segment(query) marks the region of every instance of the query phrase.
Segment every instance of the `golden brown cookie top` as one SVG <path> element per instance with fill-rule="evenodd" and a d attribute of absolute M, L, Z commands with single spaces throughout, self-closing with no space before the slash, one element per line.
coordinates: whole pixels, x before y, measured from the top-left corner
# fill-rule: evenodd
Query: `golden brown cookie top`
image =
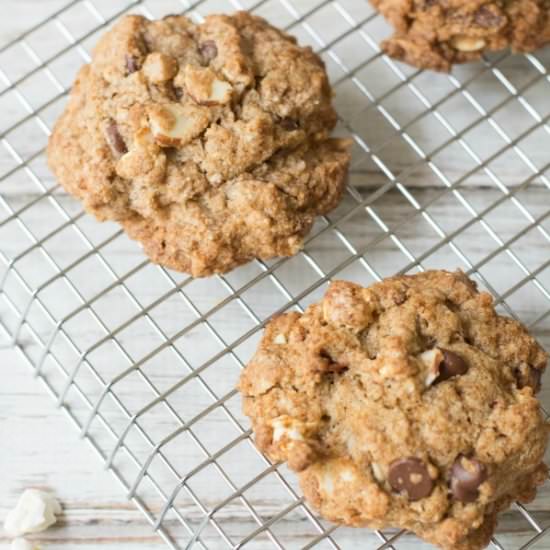
<path fill-rule="evenodd" d="M 395 35 L 383 43 L 384 50 L 390 55 L 418 67 L 448 72 L 453 64 L 479 59 L 483 53 L 510 48 L 516 52 L 531 52 L 550 42 L 550 6 L 546 0 L 371 0 L 373 4 L 389 21 L 395 28 Z"/>
<path fill-rule="evenodd" d="M 332 282 L 321 303 L 310 306 L 304 314 L 288 313 L 271 321 L 256 353 L 244 371 L 239 384 L 244 400 L 244 411 L 252 420 L 258 446 L 272 459 L 285 461 L 298 473 L 307 499 L 328 519 L 351 525 L 394 526 L 408 529 L 445 548 L 480 548 L 492 531 L 491 522 L 499 509 L 515 499 L 530 499 L 547 472 L 542 460 L 549 430 L 543 419 L 535 396 L 548 356 L 519 322 L 497 315 L 490 295 L 478 292 L 474 283 L 460 272 L 432 271 L 416 275 L 390 278 L 368 288 L 342 281 Z"/>
<path fill-rule="evenodd" d="M 155 22 L 139 16 L 125 16 L 97 43 L 91 64 L 81 68 L 66 111 L 55 128 L 48 149 L 50 165 L 65 189 L 83 200 L 86 208 L 99 218 L 121 221 L 130 235 L 140 240 L 154 260 L 171 267 L 198 275 L 222 272 L 251 259 L 296 254 L 316 215 L 334 208 L 341 196 L 349 157 L 347 141 L 328 139 L 337 119 L 331 103 L 332 94 L 323 63 L 311 49 L 298 46 L 295 39 L 269 25 L 265 20 L 243 12 L 232 15 L 211 15 L 199 26 L 183 16 L 170 16 Z"/>

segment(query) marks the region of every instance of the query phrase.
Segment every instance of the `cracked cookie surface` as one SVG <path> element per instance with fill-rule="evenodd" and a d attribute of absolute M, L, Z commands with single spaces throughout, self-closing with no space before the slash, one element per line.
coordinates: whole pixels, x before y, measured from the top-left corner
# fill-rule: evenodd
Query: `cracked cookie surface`
<path fill-rule="evenodd" d="M 382 13 L 395 28 L 395 34 L 381 45 L 384 51 L 393 57 L 420 68 L 449 71 L 453 64 L 466 62 L 479 59 L 483 53 L 511 48 L 515 52 L 530 52 L 550 43 L 550 0 L 371 0 L 372 4 Z"/>
<path fill-rule="evenodd" d="M 251 419 L 258 447 L 274 461 L 286 461 L 298 474 L 306 499 L 325 519 L 352 526 L 404 528 L 445 549 L 475 550 L 486 546 L 494 530 L 497 513 L 515 500 L 530 501 L 548 473 L 543 461 L 549 429 L 541 414 L 535 393 L 539 390 L 541 375 L 547 364 L 547 355 L 519 322 L 496 314 L 490 294 L 477 291 L 475 284 L 460 272 L 433 271 L 415 275 L 390 278 L 368 288 L 340 280 L 332 283 L 321 302 L 311 306 L 302 314 L 293 311 L 275 318 L 267 326 L 259 348 L 243 372 L 239 384 L 245 414 Z"/>
<path fill-rule="evenodd" d="M 298 252 L 316 216 L 332 210 L 341 199 L 349 157 L 349 141 L 328 138 L 337 121 L 331 102 L 332 94 L 323 63 L 311 49 L 299 47 L 294 38 L 270 26 L 265 20 L 243 12 L 231 16 L 213 15 L 197 26 L 184 16 L 170 16 L 155 22 L 139 16 L 125 16 L 98 43 L 91 63 L 79 71 L 67 108 L 55 127 L 48 148 L 49 165 L 66 191 L 82 200 L 86 209 L 101 220 L 119 221 L 130 236 L 140 241 L 152 260 L 166 266 L 198 276 L 227 271 L 250 260 L 292 255 Z"/>

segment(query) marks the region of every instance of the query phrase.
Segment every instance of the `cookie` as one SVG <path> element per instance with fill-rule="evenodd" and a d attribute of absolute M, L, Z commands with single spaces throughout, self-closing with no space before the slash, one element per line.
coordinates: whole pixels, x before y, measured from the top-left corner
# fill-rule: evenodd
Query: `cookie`
<path fill-rule="evenodd" d="M 331 103 L 332 93 L 323 62 L 311 49 L 298 46 L 294 38 L 270 26 L 265 20 L 243 12 L 231 16 L 213 15 L 197 26 L 184 16 L 170 16 L 155 22 L 139 16 L 125 16 L 98 43 L 91 62 L 79 71 L 67 108 L 55 126 L 48 148 L 49 165 L 64 188 L 83 202 L 86 209 L 100 220 L 114 220 L 122 224 L 129 236 L 140 241 L 153 262 L 200 277 L 226 271 L 253 259 L 297 254 L 316 217 L 336 207 L 342 195 L 349 158 L 349 141 L 328 138 L 338 119 Z"/>
<path fill-rule="evenodd" d="M 311 306 L 302 314 L 293 311 L 270 321 L 257 351 L 243 372 L 239 384 L 245 414 L 251 419 L 258 447 L 273 461 L 285 461 L 298 475 L 306 499 L 326 519 L 349 526 L 379 528 L 405 528 L 443 549 L 470 550 L 485 547 L 494 531 L 497 514 L 515 500 L 530 501 L 548 473 L 542 459 L 550 432 L 535 397 L 548 356 L 519 322 L 496 314 L 490 294 L 482 292 L 461 272 L 432 271 L 421 274 L 391 278 L 367 288 L 345 281 L 333 281 L 321 302 Z"/>
<path fill-rule="evenodd" d="M 395 28 L 395 34 L 382 45 L 383 50 L 390 56 L 420 68 L 449 71 L 453 64 L 477 60 L 485 53 L 510 48 L 515 52 L 531 52 L 550 42 L 550 5 L 548 0 L 371 0 L 372 4 L 382 13 Z"/>

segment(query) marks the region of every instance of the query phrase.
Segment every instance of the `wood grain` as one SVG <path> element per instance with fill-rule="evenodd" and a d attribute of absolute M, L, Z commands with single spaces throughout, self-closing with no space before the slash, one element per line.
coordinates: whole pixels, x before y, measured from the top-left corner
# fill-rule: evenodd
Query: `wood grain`
<path fill-rule="evenodd" d="M 420 258 L 420 268 L 476 268 L 479 283 L 503 298 L 499 308 L 531 325 L 534 334 L 550 349 L 549 187 L 547 169 L 550 129 L 542 123 L 550 112 L 547 78 L 522 57 L 492 58 L 499 70 L 478 64 L 457 68 L 452 79 L 403 67 L 400 77 L 365 40 L 365 31 L 375 42 L 389 32 L 386 24 L 378 17 L 323 54 L 335 88 L 341 123 L 337 132 L 356 137 L 349 192 L 337 210 L 318 222 L 304 253 L 276 267 L 271 278 L 262 274 L 266 267 L 253 262 L 221 278 L 196 281 L 145 263 L 141 248 L 121 234 L 116 224 L 99 224 L 81 212 L 80 206 L 55 185 L 42 154 L 48 132 L 63 107 L 74 75 L 97 39 L 97 33 L 83 39 L 81 51 L 71 49 L 67 31 L 78 41 L 98 23 L 81 2 L 26 41 L 42 60 L 49 60 L 50 75 L 36 69 L 37 61 L 17 46 L 1 52 L 0 129 L 7 141 L 0 149 L 0 252 L 0 277 L 10 259 L 16 260 L 6 279 L 5 292 L 14 306 L 23 312 L 32 299 L 27 318 L 36 335 L 22 330 L 18 343 L 35 362 L 50 339 L 52 355 L 44 363 L 43 374 L 57 394 L 63 389 L 69 375 L 75 375 L 66 403 L 77 422 L 84 425 L 96 403 L 101 417 L 93 420 L 90 431 L 105 460 L 135 413 L 139 418 L 125 439 L 125 450 L 116 453 L 114 465 L 128 487 L 139 471 L 129 454 L 142 464 L 161 441 L 164 460 L 154 459 L 136 494 L 153 518 L 159 517 L 164 501 L 159 492 L 170 494 L 186 473 L 242 434 L 229 415 L 247 429 L 234 388 L 242 364 L 250 357 L 259 336 L 258 325 L 287 304 L 289 295 L 302 295 L 297 307 L 304 307 L 321 296 L 326 273 L 364 283 L 411 268 L 411 257 Z M 143 516 L 125 497 L 126 489 L 102 468 L 96 453 L 84 444 L 18 355 L 3 351 L 0 355 L 4 376 L 0 388 L 0 440 L 5 442 L 0 457 L 0 519 L 25 486 L 53 488 L 65 505 L 59 525 L 41 537 L 49 548 L 159 549 L 165 547 Z M 200 471 L 176 497 L 176 505 L 191 530 L 198 527 L 203 517 L 195 498 L 210 509 L 267 467 L 248 440 L 241 441 L 217 460 L 231 481 L 223 481 L 212 464 Z M 0 47 L 68 2 L 59 0 L 1 0 Z M 350 29 L 350 23 L 330 5 L 307 21 L 318 31 L 315 37 L 303 24 L 290 27 L 300 40 L 318 49 Z M 264 520 L 276 515 L 292 500 L 272 473 L 246 493 L 247 501 Z M 270 529 L 287 548 L 299 548 L 315 537 L 315 529 L 298 506 Z M 237 499 L 215 514 L 217 524 L 235 544 L 258 528 L 244 504 Z M 506 549 L 518 548 L 535 534 L 516 509 L 504 514 L 498 537 Z M 343 548 L 375 548 L 380 541 L 366 530 L 338 529 L 333 538 Z M 546 485 L 529 509 L 542 527 L 550 526 L 550 488 Z M 276 2 L 267 2 L 259 11 L 280 26 L 292 25 L 293 17 Z M 178 1 L 144 1 L 147 12 L 157 17 L 182 8 Z M 356 23 L 372 13 L 366 1 L 340 0 Z M 121 0 L 92 0 L 106 20 L 128 3 Z M 188 532 L 171 513 L 164 524 L 181 545 L 189 538 Z M 6 300 L 0 300 L 0 320 L 13 331 L 18 318 Z M 211 525 L 201 539 L 210 548 L 226 547 Z M 226 402 L 200 421 L 193 420 L 217 399 L 229 395 Z M 428 548 L 409 535 L 396 544 L 398 549 Z M 136 364 L 140 366 L 121 378 L 101 402 L 106 383 Z M 259 550 L 271 546 L 264 533 L 245 547 Z M 298 0 L 292 4 L 302 14 L 319 3 L 315 0 Z M 550 67 L 550 48 L 537 53 L 538 61 Z M 229 286 L 242 292 L 248 311 L 231 295 Z M 178 388 L 180 381 L 197 367 L 202 374 Z M 171 439 L 184 422 L 192 421 L 192 430 Z M 228 9 L 230 2 L 210 1 L 207 9 Z M 168 402 L 151 407 L 156 395 L 165 391 Z M 550 385 L 542 393 L 542 402 L 550 411 Z M 295 480 L 282 466 L 277 470 L 295 488 Z M 181 333 L 170 348 L 162 349 L 165 340 Z M 237 342 L 233 355 L 222 353 L 224 347 Z M 327 220 L 337 222 L 337 230 L 325 229 Z M 520 142 L 507 144 L 508 137 L 522 135 Z M 481 119 L 487 111 L 493 116 L 490 123 Z M 550 548 L 547 538 L 535 548 Z M 8 89 L 14 81 L 21 96 Z M 26 119 L 30 108 L 40 116 Z M 458 133 L 464 143 L 451 142 Z M 89 306 L 76 315 L 84 300 Z M 455 183 L 454 194 L 444 187 Z M 406 76 L 411 86 L 401 85 Z"/>
<path fill-rule="evenodd" d="M 124 501 L 120 487 L 108 472 L 102 471 L 94 453 L 78 439 L 77 434 L 60 411 L 54 410 L 50 397 L 45 394 L 40 382 L 33 378 L 29 370 L 13 352 L 0 352 L 0 361 L 4 374 L 3 381 L 0 385 L 0 401 L 2 408 L 0 415 L 0 439 L 7 443 L 0 454 L 0 519 L 9 510 L 22 490 L 27 487 L 40 487 L 55 491 L 63 503 L 64 512 L 57 526 L 43 534 L 31 537 L 41 541 L 46 550 L 59 550 L 73 548 L 115 550 L 160 550 L 165 547 L 133 505 Z M 311 532 L 304 517 L 293 513 L 292 520 L 276 533 L 293 549 L 308 542 Z M 527 540 L 530 533 L 518 514 L 509 513 L 505 521 L 507 530 L 498 538 L 506 543 L 505 548 L 516 548 Z M 366 531 L 336 530 L 335 539 L 344 547 L 374 548 L 375 538 Z M 254 526 L 241 512 L 225 519 L 224 525 L 236 536 L 250 532 Z M 541 498 L 537 499 L 535 516 L 542 526 L 550 524 L 550 494 L 546 490 Z M 421 548 L 414 538 L 407 537 L 399 543 L 398 548 L 409 550 Z M 221 548 L 213 533 L 204 539 L 215 548 Z M 199 519 L 190 507 L 189 512 L 194 526 L 198 525 Z M 267 548 L 266 540 L 256 542 L 251 548 Z M 0 533 L 0 547 L 7 547 L 8 540 Z M 549 548 L 544 541 L 535 548 Z"/>
<path fill-rule="evenodd" d="M 64 513 L 58 525 L 42 535 L 33 537 L 43 541 L 48 549 L 72 548 L 76 545 L 82 548 L 128 549 L 133 548 L 158 550 L 164 547 L 136 508 L 121 497 L 121 489 L 109 473 L 101 470 L 95 454 L 79 440 L 77 433 L 61 412 L 54 408 L 50 397 L 46 395 L 40 382 L 33 378 L 29 369 L 14 352 L 4 351 L 0 353 L 0 363 L 3 374 L 0 390 L 0 440 L 4 442 L 0 458 L 0 520 L 12 508 L 22 490 L 28 487 L 37 487 L 55 491 L 63 504 Z M 8 539 L 0 533 L 0 546 L 7 547 Z"/>

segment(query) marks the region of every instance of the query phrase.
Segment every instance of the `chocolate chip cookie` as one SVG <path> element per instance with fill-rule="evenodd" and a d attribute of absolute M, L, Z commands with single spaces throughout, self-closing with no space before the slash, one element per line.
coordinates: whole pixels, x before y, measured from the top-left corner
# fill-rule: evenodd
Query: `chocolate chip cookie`
<path fill-rule="evenodd" d="M 491 296 L 481 291 L 461 272 L 432 271 L 416 275 L 391 278 L 367 288 L 343 281 L 332 282 L 321 303 L 310 306 L 304 314 L 294 312 L 279 316 L 269 323 L 256 353 L 242 374 L 239 385 L 244 401 L 244 411 L 251 419 L 258 447 L 274 461 L 286 461 L 298 474 L 305 497 L 325 518 L 348 526 L 402 527 L 447 550 L 470 550 L 485 547 L 494 531 L 497 514 L 515 500 L 530 501 L 548 473 L 543 461 L 549 430 L 535 397 L 548 356 L 519 322 L 496 314 Z"/>
<path fill-rule="evenodd" d="M 418 67 L 448 72 L 453 64 L 479 59 L 483 53 L 510 48 L 516 52 L 531 52 L 550 42 L 550 0 L 371 0 L 372 4 L 384 15 L 395 28 L 396 34 L 382 44 L 384 51 L 393 57 Z"/>
<path fill-rule="evenodd" d="M 117 220 L 132 238 L 139 240 L 152 260 L 168 267 L 200 276 L 227 271 L 251 259 L 293 255 L 299 250 L 317 215 L 326 213 L 336 206 L 342 195 L 349 157 L 349 141 L 328 138 L 337 121 L 331 102 L 332 93 L 323 63 L 311 49 L 298 46 L 295 39 L 246 12 L 232 15 L 213 15 L 197 26 L 184 16 L 171 16 L 155 22 L 136 15 L 123 18 L 98 43 L 91 63 L 80 70 L 66 110 L 56 125 L 48 147 L 49 164 L 66 191 L 82 200 L 86 209 L 101 220 Z"/>

